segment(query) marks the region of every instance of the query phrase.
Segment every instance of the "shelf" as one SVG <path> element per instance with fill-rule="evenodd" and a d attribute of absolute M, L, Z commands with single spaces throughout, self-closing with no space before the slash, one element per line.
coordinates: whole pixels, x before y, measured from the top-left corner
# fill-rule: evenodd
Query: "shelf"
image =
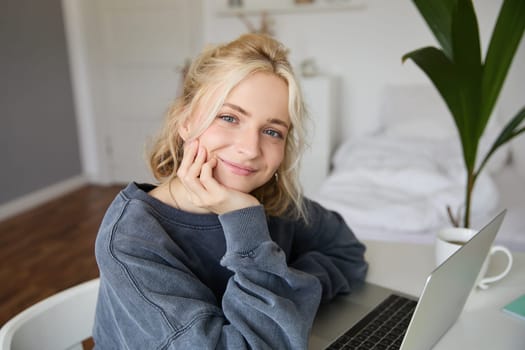
<path fill-rule="evenodd" d="M 335 12 L 345 10 L 359 10 L 365 8 L 364 0 L 316 0 L 311 3 L 296 3 L 292 0 L 267 1 L 257 0 L 244 0 L 242 6 L 236 7 L 229 7 L 227 0 L 221 3 L 216 10 L 217 15 L 224 16 L 251 15 L 259 14 L 263 12 L 270 14 L 282 14 L 320 12 Z"/>

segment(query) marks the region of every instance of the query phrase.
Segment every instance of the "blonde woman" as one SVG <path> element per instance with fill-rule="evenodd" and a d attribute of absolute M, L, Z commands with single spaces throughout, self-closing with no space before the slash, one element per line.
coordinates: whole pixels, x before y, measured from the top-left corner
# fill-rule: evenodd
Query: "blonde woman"
<path fill-rule="evenodd" d="M 189 68 L 181 94 L 168 111 L 165 124 L 151 152 L 150 165 L 159 185 L 130 183 L 115 199 L 102 222 L 96 243 L 96 254 L 101 282 L 94 333 L 97 349 L 306 349 L 313 320 L 320 302 L 327 302 L 337 294 L 351 292 L 365 277 L 367 265 L 364 259 L 364 247 L 338 215 L 303 197 L 297 179 L 297 171 L 304 140 L 304 107 L 299 87 L 287 58 L 287 50 L 281 43 L 265 35 L 247 34 L 229 43 L 205 49 Z"/>

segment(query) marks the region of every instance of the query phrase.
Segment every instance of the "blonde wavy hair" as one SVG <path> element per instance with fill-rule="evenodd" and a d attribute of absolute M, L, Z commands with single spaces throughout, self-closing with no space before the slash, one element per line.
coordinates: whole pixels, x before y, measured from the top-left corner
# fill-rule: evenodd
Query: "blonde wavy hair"
<path fill-rule="evenodd" d="M 213 121 L 231 90 L 244 79 L 257 72 L 273 73 L 287 83 L 289 96 L 288 107 L 291 127 L 286 139 L 285 156 L 274 177 L 261 187 L 255 189 L 252 193 L 264 206 L 267 215 L 278 216 L 285 215 L 289 217 L 306 219 L 303 204 L 302 190 L 298 180 L 300 160 L 305 144 L 305 125 L 306 113 L 301 91 L 287 57 L 289 51 L 280 42 L 268 36 L 260 34 L 246 34 L 229 43 L 206 48 L 191 64 L 184 79 L 182 94 L 176 98 L 167 111 L 165 122 L 149 153 L 149 164 L 155 178 L 161 182 L 170 181 L 176 177 L 176 172 L 182 159 L 184 141 L 179 134 L 179 129 L 197 110 L 206 116 L 199 129 L 193 130 L 190 139 L 198 137 Z"/>

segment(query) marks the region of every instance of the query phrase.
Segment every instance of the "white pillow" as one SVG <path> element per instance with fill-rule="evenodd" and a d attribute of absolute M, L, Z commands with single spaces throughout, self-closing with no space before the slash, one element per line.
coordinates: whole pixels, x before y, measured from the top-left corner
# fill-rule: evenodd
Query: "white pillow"
<path fill-rule="evenodd" d="M 380 119 L 383 125 L 382 132 L 391 137 L 397 137 L 407 139 L 422 139 L 442 141 L 453 138 L 458 139 L 459 135 L 452 116 L 438 91 L 431 85 L 411 84 L 413 85 L 388 85 L 383 88 L 380 109 Z M 497 110 L 492 115 L 480 142 L 478 153 L 478 164 L 486 154 L 501 131 L 503 126 L 499 121 Z M 505 165 L 509 155 L 509 145 L 505 145 L 492 155 L 485 169 L 492 173 L 496 173 Z"/>

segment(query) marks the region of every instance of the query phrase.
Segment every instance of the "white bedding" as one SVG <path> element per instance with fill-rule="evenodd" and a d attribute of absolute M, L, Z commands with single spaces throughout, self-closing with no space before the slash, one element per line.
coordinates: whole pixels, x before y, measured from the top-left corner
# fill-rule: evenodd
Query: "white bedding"
<path fill-rule="evenodd" d="M 419 242 L 427 242 L 433 239 L 431 232 L 450 225 L 446 210 L 448 204 L 454 212 L 463 207 L 465 175 L 457 144 L 451 139 L 430 140 L 393 137 L 386 134 L 379 134 L 370 137 L 344 143 L 337 151 L 333 160 L 334 167 L 331 174 L 323 184 L 316 199 L 324 205 L 341 213 L 360 238 L 369 239 L 398 240 L 402 237 Z M 474 195 L 473 218 L 484 218 L 493 214 L 498 206 L 499 196 L 497 187 L 488 173 L 483 173 L 478 179 Z"/>
<path fill-rule="evenodd" d="M 379 117 L 382 127 L 375 134 L 357 139 L 347 140 L 337 149 L 332 161 L 333 169 L 314 198 L 327 207 L 340 213 L 359 238 L 367 239 L 432 243 L 438 230 L 452 225 L 445 210 L 448 204 L 454 212 L 464 209 L 465 172 L 457 132 L 449 111 L 433 87 L 418 85 L 385 86 L 381 99 Z M 525 190 L 523 174 L 518 174 L 516 167 L 508 164 L 509 155 L 514 155 L 507 144 L 495 153 L 478 178 L 474 189 L 471 227 L 479 229 L 504 207 L 508 211 L 496 241 L 514 250 L 525 251 Z M 496 111 L 481 140 L 479 154 L 484 155 L 503 128 Z M 517 154 L 524 154 L 522 149 Z"/>

